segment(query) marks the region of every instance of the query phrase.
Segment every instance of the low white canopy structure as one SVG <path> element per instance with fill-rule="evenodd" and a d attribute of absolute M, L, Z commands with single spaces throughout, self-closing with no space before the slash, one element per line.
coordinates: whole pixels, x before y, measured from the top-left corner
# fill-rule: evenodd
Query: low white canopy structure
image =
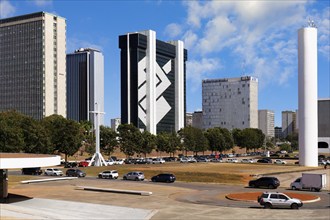
<path fill-rule="evenodd" d="M 36 167 L 55 166 L 60 164 L 61 157 L 56 155 L 35 154 L 29 154 L 9 153 L 1 153 L 0 151 L 0 169 L 8 169 L 21 168 Z"/>

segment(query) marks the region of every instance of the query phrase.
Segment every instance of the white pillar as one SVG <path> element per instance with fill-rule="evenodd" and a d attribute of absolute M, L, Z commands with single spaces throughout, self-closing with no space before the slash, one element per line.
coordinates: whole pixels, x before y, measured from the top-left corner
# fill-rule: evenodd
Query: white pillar
<path fill-rule="evenodd" d="M 148 131 L 152 134 L 156 134 L 157 127 L 156 122 L 156 113 L 157 115 L 156 108 L 156 63 L 156 32 L 151 30 L 150 30 L 139 32 L 147 36 L 147 40 L 146 61 L 146 96 L 147 94 L 146 101 L 146 107 L 147 105 L 146 112 L 146 126 Z"/>
<path fill-rule="evenodd" d="M 318 167 L 318 133 L 317 98 L 317 29 L 313 26 L 310 27 L 302 28 L 298 30 L 298 88 L 299 104 L 298 108 L 299 114 L 298 122 L 299 126 L 299 164 L 303 166 Z"/>
<path fill-rule="evenodd" d="M 184 87 L 185 84 L 184 79 L 184 43 L 181 41 L 172 41 L 168 43 L 170 43 L 176 46 L 175 70 L 175 107 L 176 105 L 175 112 L 175 131 L 177 131 L 184 127 L 185 109 L 184 110 L 185 105 L 184 98 L 185 100 Z"/>

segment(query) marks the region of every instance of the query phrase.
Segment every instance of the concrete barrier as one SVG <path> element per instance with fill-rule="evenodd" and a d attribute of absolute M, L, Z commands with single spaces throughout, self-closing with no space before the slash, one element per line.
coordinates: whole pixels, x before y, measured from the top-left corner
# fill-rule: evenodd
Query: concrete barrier
<path fill-rule="evenodd" d="M 35 183 L 42 182 L 56 181 L 65 180 L 69 180 L 76 179 L 79 177 L 62 177 L 58 178 L 44 179 L 31 180 L 19 181 L 23 184 Z"/>
<path fill-rule="evenodd" d="M 91 191 L 108 192 L 115 193 L 132 194 L 137 195 L 148 196 L 152 195 L 152 192 L 143 191 L 129 190 L 112 189 L 108 188 L 99 188 L 95 187 L 81 186 L 77 186 L 77 189 L 87 190 Z"/>

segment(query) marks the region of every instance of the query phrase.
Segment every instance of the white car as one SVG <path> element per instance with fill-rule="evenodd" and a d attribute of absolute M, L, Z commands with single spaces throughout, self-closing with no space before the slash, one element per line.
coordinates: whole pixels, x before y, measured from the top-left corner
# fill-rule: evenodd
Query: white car
<path fill-rule="evenodd" d="M 165 162 L 165 160 L 161 158 L 154 158 L 156 159 L 152 159 L 152 163 L 155 164 L 164 164 Z"/>
<path fill-rule="evenodd" d="M 55 176 L 62 176 L 63 174 L 64 173 L 60 170 L 56 168 L 47 168 L 46 170 L 45 168 L 44 175 Z"/>
<path fill-rule="evenodd" d="M 236 158 L 229 158 L 225 161 L 228 163 L 238 163 L 238 159 Z"/>
<path fill-rule="evenodd" d="M 124 159 L 118 159 L 114 161 L 113 164 L 116 165 L 123 165 L 124 163 Z"/>
<path fill-rule="evenodd" d="M 287 162 L 285 161 L 280 159 L 276 159 L 274 162 L 274 164 L 287 164 Z"/>
<path fill-rule="evenodd" d="M 303 206 L 303 204 L 301 200 L 293 198 L 290 198 L 290 197 L 283 193 L 273 192 L 265 192 L 260 196 L 258 198 L 258 203 L 266 208 L 274 208 L 272 207 L 287 208 L 298 209 Z"/>
<path fill-rule="evenodd" d="M 105 160 L 105 161 L 107 165 L 107 166 L 114 165 L 114 161 L 112 160 Z"/>
<path fill-rule="evenodd" d="M 98 174 L 98 177 L 101 178 L 116 179 L 117 179 L 119 175 L 118 176 L 118 171 L 116 170 L 107 170 L 105 171 L 104 171 Z"/>
<path fill-rule="evenodd" d="M 243 159 L 242 158 L 241 163 L 254 163 L 254 160 L 252 159 Z"/>

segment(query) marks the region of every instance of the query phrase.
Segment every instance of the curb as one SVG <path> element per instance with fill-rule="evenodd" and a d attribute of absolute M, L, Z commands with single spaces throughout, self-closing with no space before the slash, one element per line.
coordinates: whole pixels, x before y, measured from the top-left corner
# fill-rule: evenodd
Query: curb
<path fill-rule="evenodd" d="M 116 193 L 129 194 L 145 196 L 149 196 L 152 195 L 152 192 L 143 191 L 127 190 L 112 189 L 108 188 L 99 188 L 95 187 L 81 186 L 77 186 L 77 189 L 87 190 L 90 191 L 107 192 Z"/>
<path fill-rule="evenodd" d="M 20 181 L 20 183 L 25 184 L 33 183 L 44 182 L 56 181 L 65 180 L 70 180 L 79 178 L 77 177 L 62 177 L 60 178 L 54 178 L 48 179 L 44 179 L 30 180 Z"/>

